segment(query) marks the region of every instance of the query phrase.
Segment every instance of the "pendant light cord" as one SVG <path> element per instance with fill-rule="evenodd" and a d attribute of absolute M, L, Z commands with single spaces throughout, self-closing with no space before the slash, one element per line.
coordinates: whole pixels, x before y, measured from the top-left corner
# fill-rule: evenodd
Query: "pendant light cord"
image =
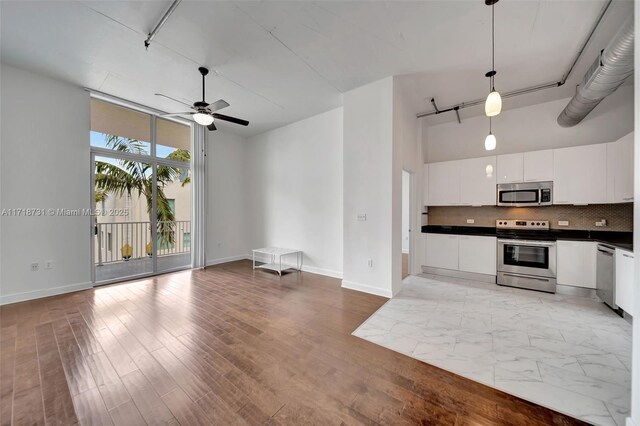
<path fill-rule="evenodd" d="M 491 78 L 491 91 L 495 91 L 494 78 L 495 80 L 495 18 L 494 11 L 495 3 L 493 3 L 491 7 L 492 9 L 492 70 L 494 73 Z"/>

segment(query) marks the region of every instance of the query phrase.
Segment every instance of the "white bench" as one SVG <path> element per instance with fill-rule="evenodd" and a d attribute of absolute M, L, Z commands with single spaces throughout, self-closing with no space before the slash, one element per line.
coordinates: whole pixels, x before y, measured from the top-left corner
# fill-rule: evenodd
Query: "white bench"
<path fill-rule="evenodd" d="M 253 269 L 263 269 L 275 271 L 281 276 L 283 271 L 293 269 L 297 271 L 301 271 L 303 259 L 303 252 L 299 250 L 273 247 L 265 247 L 267 248 L 252 249 L 253 265 Z M 296 258 L 296 262 L 295 266 L 286 264 L 283 264 L 283 257 L 291 258 L 294 254 Z M 267 256 L 269 257 L 270 261 L 262 264 L 256 265 L 256 253 L 263 259 Z"/>

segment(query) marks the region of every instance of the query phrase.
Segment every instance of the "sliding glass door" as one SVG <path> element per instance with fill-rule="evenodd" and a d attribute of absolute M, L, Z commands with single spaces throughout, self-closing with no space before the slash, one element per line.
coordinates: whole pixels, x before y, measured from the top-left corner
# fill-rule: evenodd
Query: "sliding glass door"
<path fill-rule="evenodd" d="M 97 285 L 190 267 L 192 263 L 191 254 L 191 128 L 187 125 L 163 119 L 124 107 L 93 99 L 90 134 L 92 178 L 91 184 L 94 231 L 91 237 L 93 279 Z"/>

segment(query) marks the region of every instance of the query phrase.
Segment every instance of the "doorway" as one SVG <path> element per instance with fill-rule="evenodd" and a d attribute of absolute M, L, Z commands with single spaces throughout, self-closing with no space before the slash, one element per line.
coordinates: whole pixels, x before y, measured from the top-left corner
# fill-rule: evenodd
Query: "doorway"
<path fill-rule="evenodd" d="M 402 279 L 406 278 L 409 275 L 410 267 L 411 228 L 410 224 L 411 212 L 411 174 L 404 169 L 402 172 L 402 250 Z"/>
<path fill-rule="evenodd" d="M 90 139 L 91 153 L 91 197 L 93 229 L 91 237 L 92 263 L 92 279 L 95 286 L 187 268 L 192 265 L 191 246 L 192 201 L 191 180 L 191 126 L 160 118 L 153 115 L 92 98 Z"/>

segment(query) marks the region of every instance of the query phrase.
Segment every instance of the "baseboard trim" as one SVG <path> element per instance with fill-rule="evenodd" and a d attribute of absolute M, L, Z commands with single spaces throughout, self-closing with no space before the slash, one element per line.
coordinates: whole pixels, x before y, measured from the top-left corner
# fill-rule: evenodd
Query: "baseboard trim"
<path fill-rule="evenodd" d="M 93 285 L 90 281 L 85 283 L 82 283 L 37 290 L 26 292 L 0 296 L 0 305 L 4 305 L 53 296 L 68 293 L 89 289 L 93 288 Z"/>
<path fill-rule="evenodd" d="M 330 277 L 340 279 L 342 279 L 342 272 L 303 264 L 302 267 L 302 271 Z M 252 260 L 252 255 L 241 255 L 222 258 L 207 261 L 206 265 L 211 266 L 241 260 Z M 264 262 L 268 261 L 268 257 L 256 255 L 256 261 L 260 262 Z"/>
<path fill-rule="evenodd" d="M 311 266 L 303 265 L 302 267 L 302 271 L 321 275 L 339 279 L 342 279 L 342 272 Z"/>
<path fill-rule="evenodd" d="M 346 280 L 342 279 L 342 288 L 349 289 L 366 293 L 384 297 L 389 298 L 393 296 L 391 290 L 386 290 L 364 284 Z"/>
<path fill-rule="evenodd" d="M 226 263 L 242 260 L 252 259 L 249 256 L 245 255 L 235 255 L 237 256 L 232 256 L 228 257 L 209 260 L 207 260 L 206 265 L 207 266 L 211 266 Z"/>

